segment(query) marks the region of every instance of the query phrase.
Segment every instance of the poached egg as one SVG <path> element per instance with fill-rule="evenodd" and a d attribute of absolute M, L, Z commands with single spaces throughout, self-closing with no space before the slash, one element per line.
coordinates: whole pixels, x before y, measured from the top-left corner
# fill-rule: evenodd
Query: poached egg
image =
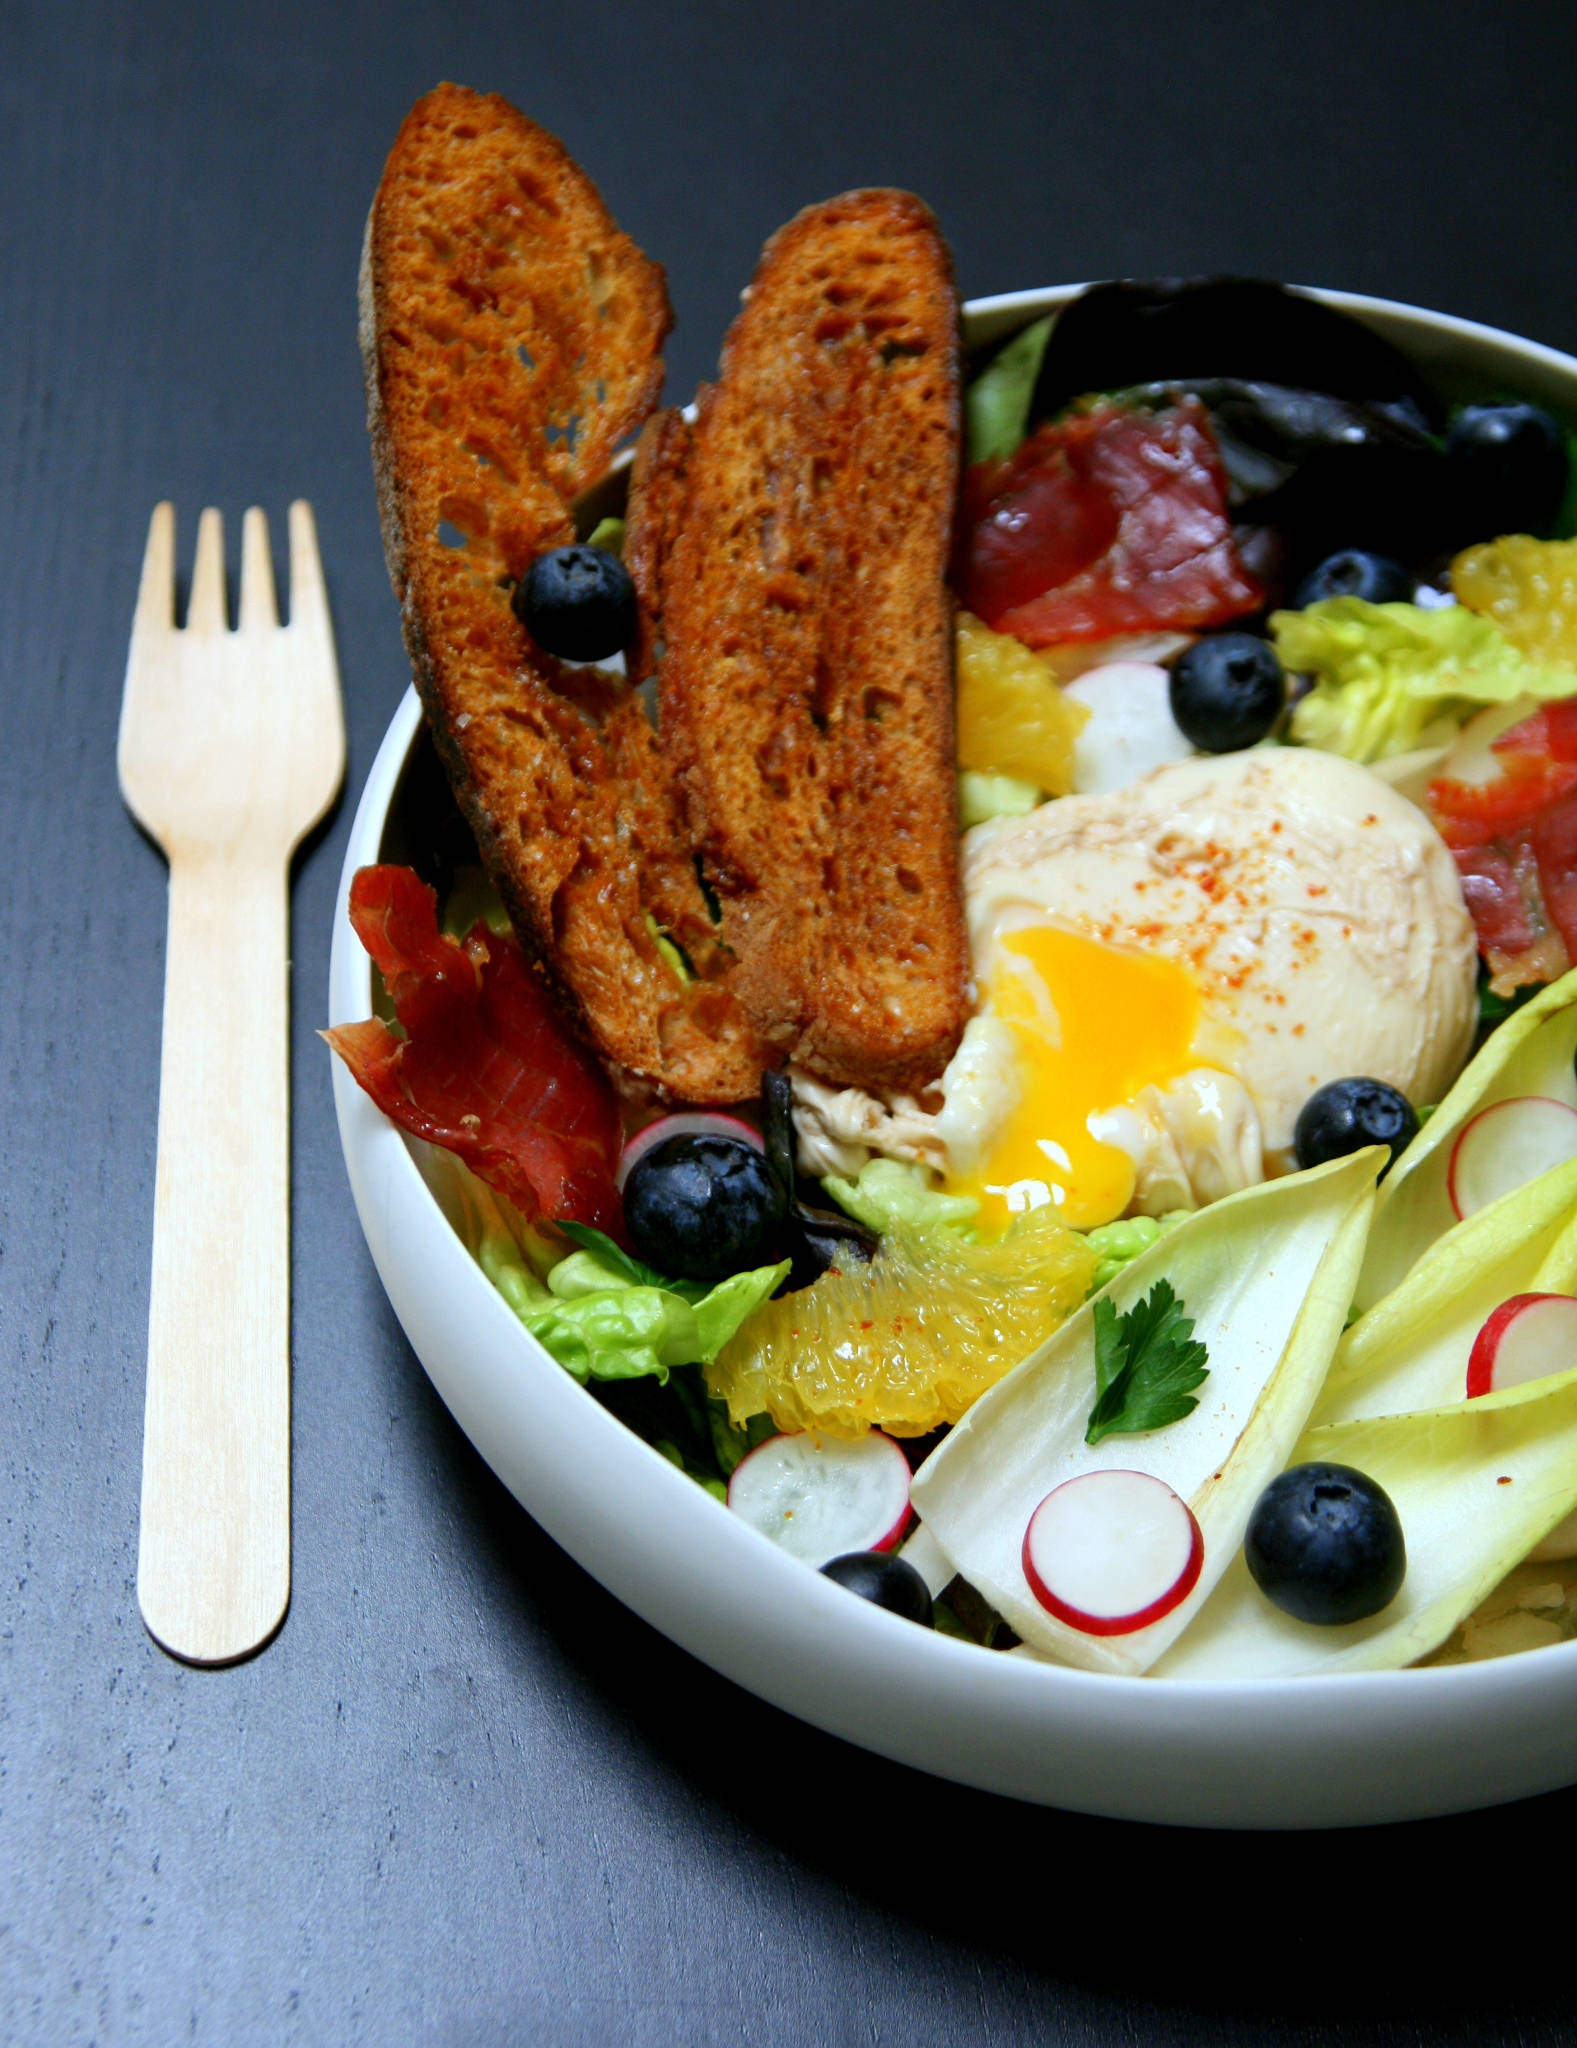
<path fill-rule="evenodd" d="M 800 1130 L 814 1159 L 820 1138 L 848 1172 L 853 1145 L 933 1166 L 947 1192 L 975 1197 L 986 1229 L 1049 1203 L 1074 1228 L 1200 1204 L 1293 1167 L 1292 1128 L 1307 1097 L 1327 1081 L 1359 1074 L 1390 1082 L 1417 1104 L 1439 1100 L 1468 1054 L 1476 1015 L 1476 945 L 1452 858 L 1426 816 L 1364 768 L 1316 750 L 1271 746 L 1163 766 L 1117 792 L 1067 796 L 1019 818 L 994 820 L 965 835 L 961 864 L 975 981 L 975 1011 L 933 1101 L 878 1105 L 852 1091 L 800 1091 Z"/>

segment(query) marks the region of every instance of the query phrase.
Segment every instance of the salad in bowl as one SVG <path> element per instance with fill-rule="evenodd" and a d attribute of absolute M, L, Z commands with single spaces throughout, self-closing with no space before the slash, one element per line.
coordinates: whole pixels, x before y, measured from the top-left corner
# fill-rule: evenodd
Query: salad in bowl
<path fill-rule="evenodd" d="M 621 1597 L 721 1669 L 819 1723 L 928 1768 L 1026 1796 L 1149 1818 L 1302 1824 L 1445 1810 L 1569 1780 L 1577 1505 L 1577 724 L 1577 567 L 1566 421 L 1577 416 L 1577 366 L 1536 347 L 1406 308 L 1212 278 L 1026 292 L 965 307 L 950 390 L 845 380 L 832 484 L 905 571 L 896 600 L 843 550 L 843 604 L 946 626 L 947 843 L 871 769 L 854 831 L 801 800 L 852 701 L 837 672 L 794 695 L 775 641 L 752 727 L 732 715 L 750 659 L 711 646 L 755 631 L 745 568 L 708 583 L 718 474 L 735 502 L 760 480 L 738 452 L 739 399 L 763 388 L 757 329 L 729 339 L 720 391 L 569 502 L 573 529 L 484 579 L 480 519 L 447 490 L 471 578 L 580 718 L 604 732 L 630 707 L 676 756 L 703 909 L 641 910 L 627 984 L 658 963 L 673 1067 L 641 1066 L 628 1013 L 582 990 L 543 938 L 441 671 L 391 726 L 353 832 L 331 990 L 338 1109 L 362 1221 L 403 1325 L 459 1420 L 528 1508 Z M 819 660 L 852 668 L 886 746 L 924 785 L 929 628 L 848 651 L 824 625 Z M 800 924 L 748 879 L 739 762 L 772 787 L 778 827 L 823 835 L 825 884 L 785 848 Z M 898 927 L 839 893 L 857 855 L 930 910 L 955 874 L 957 1016 L 945 916 L 905 927 L 897 979 L 880 941 Z M 890 476 L 849 405 L 891 409 L 919 435 L 953 421 L 953 468 Z M 809 899 L 842 938 L 847 985 L 781 995 Z M 428 647 L 445 614 L 390 546 L 410 637 Z M 819 737 L 790 763 L 759 740 L 793 702 Z M 644 768 L 622 787 L 637 854 L 656 866 Z M 900 365 L 928 358 L 909 315 L 864 337 Z M 1461 1732 L 1492 1698 L 1505 1719 L 1491 1756 L 1464 1753 Z M 539 853 L 558 819 L 526 789 L 515 817 Z M 741 320 L 790 319 L 764 264 Z M 835 253 L 864 214 L 837 201 L 814 226 Z M 843 274 L 818 245 L 816 290 L 841 311 Z M 774 587 L 770 623 L 828 600 Z M 399 385 L 374 322 L 368 381 Z M 767 389 L 805 354 L 778 333 Z"/>

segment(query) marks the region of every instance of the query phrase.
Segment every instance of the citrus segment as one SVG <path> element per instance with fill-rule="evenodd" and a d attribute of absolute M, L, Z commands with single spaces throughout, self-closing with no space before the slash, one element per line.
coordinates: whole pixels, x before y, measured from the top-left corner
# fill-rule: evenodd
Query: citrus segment
<path fill-rule="evenodd" d="M 1471 547 L 1456 557 L 1451 566 L 1451 587 L 1460 603 L 1489 618 L 1521 652 L 1533 659 L 1577 666 L 1577 540 L 1543 541 L 1528 535 L 1511 535 Z"/>
<path fill-rule="evenodd" d="M 890 1231 L 870 1265 L 827 1273 L 810 1287 L 762 1305 L 706 1371 L 711 1391 L 726 1401 L 735 1424 L 767 1412 L 780 1429 L 853 1436 L 875 1427 L 900 1436 L 919 1435 L 960 1418 L 980 1395 L 1050 1336 L 1086 1297 L 1097 1260 L 1087 1244 L 1043 1207 L 991 1244 L 972 1245 L 947 1232 Z"/>
<path fill-rule="evenodd" d="M 1043 660 L 1010 635 L 995 632 L 967 612 L 960 612 L 957 623 L 957 710 L 959 767 L 981 773 L 1007 775 L 1030 781 L 1053 796 L 1067 794 L 1073 789 L 1075 737 L 1089 712 L 1065 696 Z"/>

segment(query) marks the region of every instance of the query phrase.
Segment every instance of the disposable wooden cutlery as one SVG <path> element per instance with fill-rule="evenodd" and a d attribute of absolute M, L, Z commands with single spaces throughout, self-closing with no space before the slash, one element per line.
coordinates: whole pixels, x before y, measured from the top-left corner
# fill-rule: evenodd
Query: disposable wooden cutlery
<path fill-rule="evenodd" d="M 202 1665 L 235 1661 L 262 1646 L 282 1621 L 290 1590 L 288 891 L 292 851 L 331 806 L 344 774 L 344 724 L 332 633 L 310 506 L 290 505 L 290 621 L 279 624 L 266 520 L 256 507 L 244 514 L 239 628 L 227 627 L 221 516 L 211 508 L 201 514 L 186 626 L 175 625 L 175 515 L 168 502 L 153 511 L 130 645 L 119 733 L 118 774 L 126 805 L 168 856 L 170 870 L 138 1576 L 139 1603 L 149 1632 L 173 1655 Z"/>

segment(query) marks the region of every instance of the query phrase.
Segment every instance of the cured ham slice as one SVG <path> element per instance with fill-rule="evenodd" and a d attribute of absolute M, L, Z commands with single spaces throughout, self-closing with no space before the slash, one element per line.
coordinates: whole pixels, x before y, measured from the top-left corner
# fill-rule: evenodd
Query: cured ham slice
<path fill-rule="evenodd" d="M 1489 746 L 1490 773 L 1472 781 L 1443 777 L 1428 786 L 1429 809 L 1457 864 L 1465 897 L 1496 994 L 1509 995 L 1522 986 L 1554 980 L 1577 959 L 1577 697 L 1549 702 L 1496 737 Z"/>
<path fill-rule="evenodd" d="M 1036 647 L 1166 629 L 1192 630 L 1217 625 L 1260 608 L 1266 595 L 1238 556 L 1227 508 L 1226 482 L 1204 408 L 1190 398 L 1156 415 L 1108 408 L 1046 424 L 1005 461 L 975 465 L 968 473 L 955 578 L 962 604 L 989 625 Z"/>
<path fill-rule="evenodd" d="M 621 1210 L 613 1179 L 621 1144 L 621 1120 L 613 1091 L 594 1061 L 568 1035 L 516 942 L 479 921 L 461 942 L 439 931 L 436 894 L 406 866 L 365 866 L 354 876 L 349 899 L 351 922 L 382 975 L 404 1038 L 375 1018 L 323 1034 L 379 1108 L 405 1129 L 456 1154 L 482 1179 L 513 1202 L 527 1219 L 570 1220 L 622 1235 Z"/>

